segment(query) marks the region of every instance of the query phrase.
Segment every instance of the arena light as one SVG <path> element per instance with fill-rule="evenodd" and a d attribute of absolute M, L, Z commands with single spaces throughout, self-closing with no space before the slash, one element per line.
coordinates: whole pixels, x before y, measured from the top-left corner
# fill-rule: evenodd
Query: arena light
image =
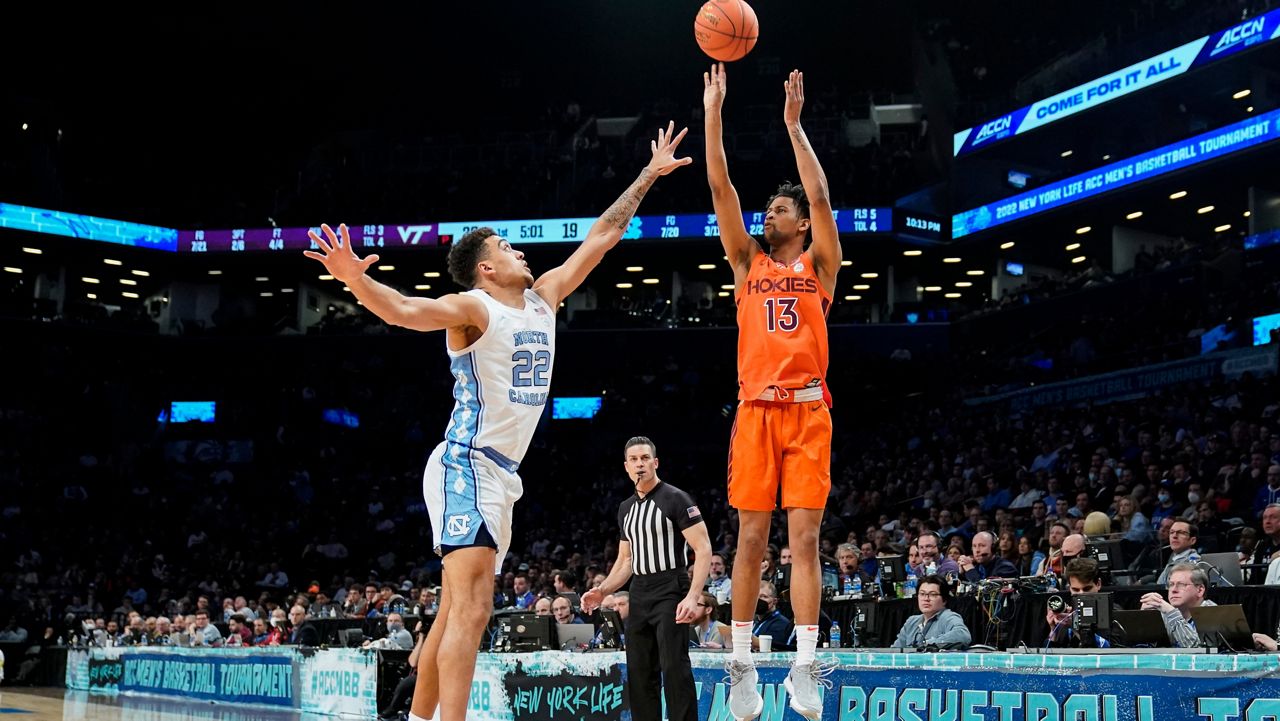
<path fill-rule="evenodd" d="M 222 270 L 212 269 L 208 271 L 208 275 L 213 276 L 217 276 L 222 274 Z"/>
<path fill-rule="evenodd" d="M 1081 243 L 1073 243 L 1066 246 L 1065 250 L 1069 252 L 1079 249 L 1081 247 Z"/>
<path fill-rule="evenodd" d="M 1013 241 L 1008 241 L 1001 244 L 999 249 L 1005 250 L 1012 249 L 1017 244 Z"/>
<path fill-rule="evenodd" d="M 269 277 L 261 276 L 257 277 L 255 277 L 255 281 L 260 282 L 269 282 Z"/>
<path fill-rule="evenodd" d="M 963 288 L 968 288 L 973 286 L 973 283 L 969 281 L 957 281 L 955 284 L 956 287 Z"/>
<path fill-rule="evenodd" d="M 1251 95 L 1251 89 L 1245 89 L 1235 92 L 1232 97 L 1237 100 L 1245 98 Z"/>
<path fill-rule="evenodd" d="M 842 260 L 841 262 L 841 266 L 844 267 L 848 267 L 852 266 L 853 262 L 850 260 Z"/>
<path fill-rule="evenodd" d="M 143 270 L 134 269 L 130 271 L 133 275 L 141 277 L 150 277 L 150 272 Z"/>
<path fill-rule="evenodd" d="M 344 285 L 341 289 L 345 292 L 351 292 L 349 286 Z"/>
<path fill-rule="evenodd" d="M 700 264 L 698 267 L 699 270 L 713 270 L 716 266 L 713 264 Z"/>
<path fill-rule="evenodd" d="M 1075 232 L 1078 235 L 1082 235 L 1088 233 L 1092 230 L 1092 226 L 1082 226 L 1084 227 L 1077 228 Z"/>
<path fill-rule="evenodd" d="M 1071 259 L 1071 263 L 1076 264 L 1082 263 L 1087 260 L 1086 256 L 1078 256 Z"/>
<path fill-rule="evenodd" d="M 924 289 L 925 292 L 937 292 L 943 289 L 939 286 L 925 286 Z"/>
<path fill-rule="evenodd" d="M 125 291 L 121 293 L 122 297 L 133 299 L 139 299 L 139 294 L 132 292 Z"/>
<path fill-rule="evenodd" d="M 631 283 L 617 283 L 615 288 L 624 289 L 631 289 L 634 285 Z"/>
<path fill-rule="evenodd" d="M 642 280 L 642 284 L 651 285 L 657 284 L 660 282 L 658 278 L 646 278 Z"/>
<path fill-rule="evenodd" d="M 393 265 L 381 265 L 376 268 L 381 271 L 386 271 L 388 272 L 393 271 L 397 268 Z"/>
<path fill-rule="evenodd" d="M 624 269 L 628 272 L 643 272 L 644 268 L 643 266 L 628 266 Z"/>
<path fill-rule="evenodd" d="M 82 277 L 81 280 L 86 283 L 91 284 L 99 284 L 100 280 L 96 278 L 90 277 Z"/>
<path fill-rule="evenodd" d="M 866 284 L 858 284 L 851 287 L 855 290 L 864 291 L 870 290 L 871 286 Z"/>
<path fill-rule="evenodd" d="M 1112 159 L 1110 154 L 1106 154 L 1102 156 L 1102 160 L 1105 161 Z"/>
<path fill-rule="evenodd" d="M 921 250 L 905 250 L 903 253 L 904 256 L 909 257 L 914 257 L 921 256 L 924 252 Z"/>
<path fill-rule="evenodd" d="M 294 288 L 289 287 L 287 288 L 282 288 L 280 292 L 283 293 L 291 293 L 296 292 Z"/>
<path fill-rule="evenodd" d="M 962 259 L 958 257 L 948 257 L 943 259 L 943 262 L 947 264 L 954 264 L 962 262 Z"/>
<path fill-rule="evenodd" d="M 432 285 L 428 284 L 418 284 L 414 286 L 415 290 L 430 290 Z"/>
<path fill-rule="evenodd" d="M 1223 224 L 1214 228 L 1215 232 L 1220 233 L 1226 232 L 1232 228 L 1232 224 Z"/>
<path fill-rule="evenodd" d="M 985 274 L 985 271 L 981 270 L 973 269 L 975 270 L 969 270 L 965 273 L 970 276 L 981 276 Z"/>
<path fill-rule="evenodd" d="M 724 284 L 720 286 L 722 290 L 727 290 L 731 291 L 735 289 L 735 286 L 732 284 Z"/>
<path fill-rule="evenodd" d="M 424 273 L 424 277 L 429 278 L 436 278 L 440 277 L 440 273 L 436 271 L 428 271 Z"/>
<path fill-rule="evenodd" d="M 23 247 L 22 251 L 29 254 L 38 255 L 42 254 L 42 249 L 29 247 Z"/>
<path fill-rule="evenodd" d="M 865 279 L 874 279 L 879 277 L 879 274 L 876 272 L 868 272 L 863 274 L 862 272 L 861 277 Z"/>
<path fill-rule="evenodd" d="M 1184 190 L 1172 193 L 1169 197 L 1172 200 L 1177 200 L 1186 197 L 1188 194 L 1188 192 Z"/>
<path fill-rule="evenodd" d="M 949 293 L 945 293 L 945 297 L 949 299 L 956 299 L 962 297 L 962 294 L 957 292 L 953 292 Z"/>
<path fill-rule="evenodd" d="M 847 295 L 843 298 L 847 301 L 857 301 L 862 299 L 862 296 L 858 295 Z"/>
<path fill-rule="evenodd" d="M 717 294 L 718 297 L 722 297 L 722 298 L 731 296 L 730 295 L 730 293 L 726 291 L 719 291 Z"/>
<path fill-rule="evenodd" d="M 1068 150 L 1063 151 L 1060 155 L 1060 157 L 1064 158 L 1068 158 L 1069 157 L 1073 154 L 1073 150 L 1068 149 Z"/>
<path fill-rule="evenodd" d="M 1251 211 L 1246 210 L 1243 214 L 1243 217 L 1247 218 L 1251 217 Z"/>
<path fill-rule="evenodd" d="M 334 280 L 334 276 L 327 274 L 318 275 L 318 279 L 324 281 Z"/>
<path fill-rule="evenodd" d="M 259 293 L 260 297 L 273 297 L 273 293 L 269 291 L 264 291 Z"/>
<path fill-rule="evenodd" d="M 1247 113 L 1252 113 L 1254 110 L 1254 106 L 1249 106 L 1245 109 Z"/>
<path fill-rule="evenodd" d="M 21 127 L 23 131 L 27 131 L 29 127 L 28 123 L 23 122 Z"/>
<path fill-rule="evenodd" d="M 24 272 L 21 268 L 15 267 L 6 266 L 3 268 L 5 272 L 16 274 L 20 274 Z"/>
<path fill-rule="evenodd" d="M 120 278 L 119 281 L 122 285 L 135 286 L 137 285 L 137 281 L 132 279 L 126 278 Z"/>
<path fill-rule="evenodd" d="M 97 294 L 93 293 L 87 293 L 86 296 L 89 299 L 95 300 L 98 298 Z"/>
<path fill-rule="evenodd" d="M 103 259 L 104 264 L 115 266 L 122 266 L 123 262 L 119 260 L 107 258 Z"/>
<path fill-rule="evenodd" d="M 1126 219 L 1130 220 L 1134 220 L 1142 217 L 1144 213 L 1141 211 L 1136 211 L 1130 213 L 1126 215 Z"/>
<path fill-rule="evenodd" d="M 1197 210 L 1197 214 L 1202 214 L 1200 215 L 1206 214 L 1212 212 L 1216 207 L 1212 205 L 1208 205 L 1200 208 Z"/>

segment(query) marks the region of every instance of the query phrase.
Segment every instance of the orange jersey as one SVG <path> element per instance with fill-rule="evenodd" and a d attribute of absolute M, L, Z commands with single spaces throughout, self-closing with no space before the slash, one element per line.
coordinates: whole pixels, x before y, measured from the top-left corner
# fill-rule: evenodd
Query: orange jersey
<path fill-rule="evenodd" d="M 770 388 L 790 390 L 824 385 L 828 367 L 828 331 L 826 318 L 833 299 L 822 286 L 814 269 L 811 256 L 805 251 L 792 265 L 781 267 L 762 251 L 753 258 L 745 283 L 736 293 L 737 319 L 739 330 L 738 353 L 739 400 L 755 400 Z"/>

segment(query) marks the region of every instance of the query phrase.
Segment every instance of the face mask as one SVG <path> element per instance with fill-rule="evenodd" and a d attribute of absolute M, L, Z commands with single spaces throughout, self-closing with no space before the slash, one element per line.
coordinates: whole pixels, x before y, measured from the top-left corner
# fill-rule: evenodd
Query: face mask
<path fill-rule="evenodd" d="M 1188 493 L 1188 502 L 1192 504 L 1198 504 L 1201 499 L 1200 493 L 1190 492 L 1192 493 Z"/>
<path fill-rule="evenodd" d="M 1163 504 L 1169 502 L 1170 498 L 1169 494 L 1165 493 L 1159 493 L 1158 498 L 1159 502 Z"/>
<path fill-rule="evenodd" d="M 405 626 L 401 623 L 387 623 L 388 631 L 393 633 L 402 630 Z"/>
<path fill-rule="evenodd" d="M 756 609 L 756 615 L 762 617 L 768 614 L 770 610 L 767 602 L 761 599 L 758 599 Z"/>

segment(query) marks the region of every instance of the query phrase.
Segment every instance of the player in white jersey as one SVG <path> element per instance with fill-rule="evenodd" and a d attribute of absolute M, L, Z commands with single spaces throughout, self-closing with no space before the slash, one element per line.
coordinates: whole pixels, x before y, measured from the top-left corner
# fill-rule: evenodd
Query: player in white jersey
<path fill-rule="evenodd" d="M 561 301 L 575 290 L 608 250 L 620 241 L 643 197 L 657 178 L 693 161 L 674 155 L 687 130 L 675 135 L 673 122 L 651 142 L 652 159 L 634 182 L 593 225 L 586 238 L 565 263 L 535 279 L 521 253 L 487 227 L 477 229 L 460 238 L 449 251 L 449 271 L 454 280 L 471 290 L 438 298 L 407 297 L 367 276 L 366 270 L 380 259 L 376 254 L 361 258 L 354 253 L 345 224 L 337 232 L 323 224 L 324 237 L 310 233 L 318 251 L 304 251 L 305 256 L 321 261 L 335 279 L 347 285 L 364 306 L 387 323 L 422 331 L 445 330 L 453 377 L 455 404 L 443 443 L 433 451 L 424 475 L 424 489 L 437 551 L 444 557 L 443 590 L 440 608 L 420 658 L 411 719 L 431 719 L 439 701 L 440 721 L 464 721 L 478 647 L 492 610 L 494 571 L 500 564 L 510 541 L 512 504 L 523 493 L 516 469 L 528 446 L 547 397 L 554 351 L 554 314 Z"/>

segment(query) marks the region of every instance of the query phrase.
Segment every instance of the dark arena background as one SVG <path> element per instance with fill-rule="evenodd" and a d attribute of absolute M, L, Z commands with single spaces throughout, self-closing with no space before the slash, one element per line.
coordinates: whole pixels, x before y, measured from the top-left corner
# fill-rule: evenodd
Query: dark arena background
<path fill-rule="evenodd" d="M 0 709 L 30 719 L 407 719 L 422 639 L 440 614 L 442 571 L 423 494 L 423 469 L 450 422 L 454 384 L 443 333 L 420 333 L 382 323 L 305 251 L 321 223 L 349 225 L 354 252 L 381 256 L 367 275 L 408 296 L 456 294 L 445 258 L 468 231 L 486 225 L 511 242 L 537 276 L 563 263 L 650 159 L 650 141 L 669 120 L 690 130 L 676 153 L 693 161 L 655 182 L 614 248 L 557 310 L 555 377 L 519 474 L 522 482 L 464 717 L 487 720 L 632 718 L 624 632 L 640 608 L 623 592 L 583 608 L 619 557 L 619 504 L 635 493 L 623 459 L 628 438 L 652 438 L 665 479 L 693 497 L 715 553 L 689 640 L 698 719 L 732 720 L 727 668 L 739 515 L 728 505 L 726 459 L 738 401 L 735 284 L 708 188 L 702 76 L 711 64 L 692 36 L 699 2 L 565 0 L 548 3 L 134 7 L 24 3 L 9 9 L 0 55 L 11 70 L 0 100 Z M 764 242 L 767 204 L 782 181 L 801 182 L 783 114 L 787 73 L 805 71 L 803 126 L 826 174 L 843 256 L 828 316 L 832 486 L 819 532 L 821 718 L 847 720 L 1230 721 L 1280 718 L 1280 384 L 1280 8 L 1269 0 L 901 0 L 756 0 L 760 40 L 745 58 L 728 64 L 723 145 L 749 233 Z M 774 514 L 753 634 L 763 719 L 798 719 L 785 679 L 796 652 L 786 514 Z M 963 639 L 935 643 L 920 623 L 943 603 Z M 442 669 L 462 649 L 440 648 Z"/>

